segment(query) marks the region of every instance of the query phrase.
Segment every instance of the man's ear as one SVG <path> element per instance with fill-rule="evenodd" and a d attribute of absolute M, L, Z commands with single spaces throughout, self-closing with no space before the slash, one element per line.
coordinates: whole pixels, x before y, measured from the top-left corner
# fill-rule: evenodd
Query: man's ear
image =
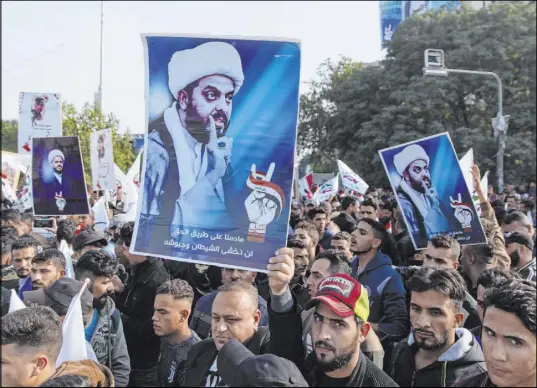
<path fill-rule="evenodd" d="M 472 265 L 475 263 L 476 259 L 474 255 L 472 254 L 470 254 L 468 258 L 468 263 Z"/>
<path fill-rule="evenodd" d="M 34 359 L 35 361 L 35 365 L 32 371 L 32 377 L 40 375 L 47 367 L 49 365 L 49 361 L 47 357 L 44 355 L 39 355 Z"/>
<path fill-rule="evenodd" d="M 382 240 L 378 239 L 375 238 L 373 242 L 373 247 L 377 249 L 382 245 Z"/>
<path fill-rule="evenodd" d="M 360 334 L 360 339 L 359 337 L 360 343 L 364 341 L 371 329 L 371 326 L 369 322 L 364 322 L 361 326 L 359 330 Z"/>
<path fill-rule="evenodd" d="M 184 89 L 180 91 L 179 91 L 177 96 L 177 100 L 179 104 L 181 109 L 185 110 L 187 107 L 189 103 L 189 99 L 188 95 Z"/>
<path fill-rule="evenodd" d="M 455 328 L 459 328 L 462 323 L 464 319 L 464 314 L 461 312 L 457 312 L 455 315 Z"/>

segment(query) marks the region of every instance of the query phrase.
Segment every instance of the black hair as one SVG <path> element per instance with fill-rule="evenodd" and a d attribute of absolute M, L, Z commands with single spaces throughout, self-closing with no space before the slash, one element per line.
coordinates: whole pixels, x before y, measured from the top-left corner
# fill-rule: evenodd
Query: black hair
<path fill-rule="evenodd" d="M 328 213 L 325 208 L 321 207 L 314 207 L 308 211 L 307 215 L 310 220 L 313 220 L 317 214 L 321 214 L 328 215 Z"/>
<path fill-rule="evenodd" d="M 364 222 L 371 226 L 373 233 L 375 239 L 377 239 L 381 240 L 381 245 L 383 245 L 387 238 L 387 233 L 385 227 L 378 221 L 373 220 L 368 218 L 364 218 L 359 221 L 359 223 Z"/>
<path fill-rule="evenodd" d="M 113 277 L 117 270 L 118 264 L 117 260 L 108 253 L 102 250 L 89 250 L 80 257 L 77 263 L 75 271 L 75 278 L 80 281 L 86 277 L 92 280 L 96 277 L 105 277 L 109 278 Z"/>
<path fill-rule="evenodd" d="M 511 270 L 506 269 L 499 267 L 494 267 L 485 270 L 481 272 L 477 280 L 477 286 L 481 286 L 480 285 L 486 289 L 490 288 L 494 285 L 498 284 L 501 282 L 506 282 L 512 279 L 519 279 L 520 277 L 518 273 Z"/>
<path fill-rule="evenodd" d="M 6 237 L 2 237 L 1 241 L 2 247 L 2 255 L 4 255 L 11 252 L 12 245 L 15 243 L 16 240 L 17 239 L 11 236 L 4 236 Z"/>
<path fill-rule="evenodd" d="M 10 221 L 16 224 L 20 223 L 21 221 L 21 214 L 19 210 L 15 209 L 4 209 L 1 214 L 2 220 L 6 221 Z"/>
<path fill-rule="evenodd" d="M 306 245 L 301 241 L 297 239 L 289 239 L 287 243 L 287 248 L 294 248 L 303 249 L 307 249 Z"/>
<path fill-rule="evenodd" d="M 194 299 L 194 292 L 192 288 L 187 281 L 180 279 L 174 279 L 165 282 L 160 285 L 157 290 L 156 295 L 171 295 L 175 299 L 187 299 L 192 303 Z"/>
<path fill-rule="evenodd" d="M 316 256 L 315 260 L 325 259 L 330 262 L 329 266 L 329 270 L 331 274 L 338 274 L 336 273 L 348 274 L 350 275 L 352 271 L 349 263 L 344 253 L 338 250 L 333 249 L 329 249 L 320 253 Z"/>
<path fill-rule="evenodd" d="M 495 264 L 496 260 L 496 256 L 494 254 L 494 247 L 490 241 L 489 242 L 480 244 L 471 245 L 467 246 L 465 250 L 465 254 L 470 254 L 474 256 L 478 265 Z"/>
<path fill-rule="evenodd" d="M 351 206 L 355 205 L 355 204 L 359 203 L 359 199 L 355 196 L 354 196 L 350 195 L 352 196 L 347 196 L 342 199 L 341 202 L 341 206 L 342 210 L 346 210 Z"/>
<path fill-rule="evenodd" d="M 21 215 L 21 221 L 26 222 L 26 221 L 30 221 L 30 223 L 34 223 L 33 222 L 35 218 L 33 214 L 28 212 L 23 212 Z"/>
<path fill-rule="evenodd" d="M 1 323 L 2 329 L 2 345 L 8 345 L 13 344 L 21 348 L 36 348 L 43 352 L 53 360 L 54 362 L 58 355 L 62 344 L 62 327 L 59 317 L 53 310 L 48 307 L 42 306 L 31 306 L 15 311 L 4 316 Z"/>
<path fill-rule="evenodd" d="M 535 207 L 535 202 L 528 199 L 525 199 L 521 201 L 521 202 L 527 210 L 532 211 Z"/>
<path fill-rule="evenodd" d="M 80 375 L 70 374 L 61 375 L 51 378 L 39 386 L 42 387 L 91 387 L 93 386 L 91 381 L 88 377 Z"/>
<path fill-rule="evenodd" d="M 484 297 L 484 304 L 485 304 L 483 316 L 486 320 L 486 312 L 488 308 L 493 307 L 515 315 L 522 322 L 525 327 L 535 335 L 537 326 L 536 323 L 536 283 L 528 280 L 513 279 L 511 282 L 505 283 L 498 287 L 493 287 L 487 290 Z"/>
<path fill-rule="evenodd" d="M 396 207 L 394 203 L 391 201 L 385 201 L 381 202 L 379 207 L 382 209 L 389 210 L 387 211 L 393 212 Z"/>
<path fill-rule="evenodd" d="M 3 225 L 5 226 L 1 226 L 1 231 L 0 233 L 2 237 L 7 236 L 16 238 L 18 237 L 18 233 L 17 229 L 13 226 L 9 225 Z"/>
<path fill-rule="evenodd" d="M 320 239 L 319 233 L 315 225 L 312 223 L 308 221 L 303 220 L 301 221 L 295 225 L 295 230 L 300 229 L 305 229 L 316 246 L 319 242 L 319 238 Z"/>
<path fill-rule="evenodd" d="M 332 238 L 332 240 L 340 240 L 347 241 L 350 245 L 351 243 L 351 235 L 347 232 L 343 231 L 335 234 Z"/>
<path fill-rule="evenodd" d="M 333 209 L 331 203 L 327 201 L 326 201 L 319 203 L 319 208 L 324 209 L 326 211 L 327 215 L 331 214 Z"/>
<path fill-rule="evenodd" d="M 514 211 L 507 214 L 504 220 L 504 225 L 509 225 L 515 222 L 520 222 L 524 224 L 525 225 L 529 225 L 530 223 L 527 216 L 522 212 L 518 211 Z"/>
<path fill-rule="evenodd" d="M 35 238 L 29 235 L 23 235 L 14 242 L 11 247 L 11 251 L 20 250 L 28 248 L 35 248 L 36 254 L 41 246 L 41 244 Z"/>
<path fill-rule="evenodd" d="M 455 270 L 451 269 L 436 270 L 431 268 L 422 268 L 416 272 L 406 283 L 407 289 L 411 292 L 424 292 L 432 290 L 452 300 L 459 311 L 461 308 L 466 296 L 466 285 L 464 280 L 460 274 Z"/>
<path fill-rule="evenodd" d="M 32 260 L 32 264 L 39 264 L 43 263 L 52 262 L 57 269 L 66 270 L 66 260 L 64 254 L 60 250 L 56 249 L 48 249 L 43 251 L 36 254 Z"/>
<path fill-rule="evenodd" d="M 433 246 L 434 248 L 451 249 L 452 253 L 451 260 L 455 263 L 459 263 L 460 254 L 461 250 L 460 245 L 452 236 L 446 235 L 439 235 L 432 237 L 429 241 Z"/>
<path fill-rule="evenodd" d="M 76 224 L 73 219 L 68 219 L 62 220 L 58 222 L 57 229 L 56 237 L 58 241 L 65 240 L 68 245 L 72 245 L 73 240 L 75 236 L 76 230 Z"/>
<path fill-rule="evenodd" d="M 372 207 L 373 207 L 375 211 L 379 208 L 378 207 L 376 203 L 372 200 L 371 199 L 367 199 L 362 202 L 361 207 L 367 207 L 365 206 Z"/>
<path fill-rule="evenodd" d="M 121 232 L 120 233 L 121 239 L 126 246 L 130 247 L 132 239 L 134 228 L 134 223 L 133 221 L 125 223 L 121 228 Z"/>
<path fill-rule="evenodd" d="M 495 216 L 499 224 L 501 225 L 505 223 L 505 221 L 507 213 L 503 205 L 499 206 L 493 206 L 493 211 L 494 209 Z"/>

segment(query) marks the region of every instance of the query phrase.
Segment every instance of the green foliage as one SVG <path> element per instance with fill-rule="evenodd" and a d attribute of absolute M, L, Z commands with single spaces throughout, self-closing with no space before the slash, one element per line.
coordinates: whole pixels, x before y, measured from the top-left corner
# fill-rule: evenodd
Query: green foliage
<path fill-rule="evenodd" d="M 62 124 L 63 136 L 78 136 L 79 138 L 86 180 L 86 184 L 91 184 L 90 139 L 91 132 L 106 129 L 110 129 L 112 133 L 114 157 L 114 161 L 122 171 L 126 173 L 133 163 L 136 156 L 133 151 L 133 148 L 126 134 L 122 135 L 118 134 L 119 122 L 112 113 L 105 117 L 100 110 L 96 109 L 91 105 L 86 103 L 79 113 L 71 103 L 63 103 L 62 108 Z M 6 121 L 2 120 L 2 149 L 8 151 L 17 152 L 17 133 L 18 123 L 14 120 Z"/>
<path fill-rule="evenodd" d="M 497 84 L 493 77 L 452 74 L 448 77 L 422 76 L 424 50 L 428 48 L 444 49 L 447 67 L 496 72 L 504 82 L 503 112 L 510 116 L 504 166 L 506 183 L 517 183 L 536 178 L 536 2 L 503 2 L 479 11 L 467 8 L 452 12 L 444 11 L 430 12 L 410 18 L 400 25 L 387 49 L 387 58 L 378 66 L 364 67 L 343 57 L 337 64 L 327 61 L 319 67 L 319 80 L 311 83 L 311 89 L 301 99 L 298 147 L 302 155 L 312 154 L 308 161 L 320 171 L 335 171 L 335 158 L 339 157 L 373 186 L 388 185 L 377 150 L 442 132 L 449 131 L 460 158 L 471 146 L 482 171 L 491 170 L 491 181 L 495 181 L 497 145 L 492 133 L 491 120 L 497 113 L 498 101 Z"/>

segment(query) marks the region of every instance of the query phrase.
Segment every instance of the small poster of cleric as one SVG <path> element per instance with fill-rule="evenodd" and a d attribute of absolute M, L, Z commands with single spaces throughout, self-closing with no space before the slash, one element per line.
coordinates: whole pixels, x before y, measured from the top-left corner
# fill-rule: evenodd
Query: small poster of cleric
<path fill-rule="evenodd" d="M 78 136 L 68 137 L 33 138 L 32 169 L 32 194 L 34 202 L 34 214 L 42 216 L 75 215 L 89 215 L 89 207 L 79 141 Z"/>
<path fill-rule="evenodd" d="M 130 250 L 134 253 L 198 263 L 266 272 L 267 260 L 286 243 L 292 190 L 298 106 L 301 50 L 299 41 L 265 38 L 211 37 L 164 35 L 142 35 L 145 52 L 147 132 L 145 136 L 138 217 Z"/>
<path fill-rule="evenodd" d="M 379 153 L 400 207 L 415 248 L 420 249 L 426 248 L 428 240 L 437 235 L 444 234 L 450 235 L 457 239 L 461 245 L 484 243 L 486 239 L 452 143 L 448 132 L 382 150 Z"/>
<path fill-rule="evenodd" d="M 18 146 L 18 153 L 25 155 L 31 155 L 32 151 L 32 137 L 58 137 L 62 136 L 62 126 L 61 103 L 60 94 L 54 93 L 33 93 L 21 92 L 19 96 Z"/>
<path fill-rule="evenodd" d="M 116 190 L 116 181 L 114 167 L 112 139 L 112 133 L 108 130 L 92 132 L 90 136 L 90 153 L 91 159 L 92 181 L 93 189 L 98 191 L 103 190 Z"/>

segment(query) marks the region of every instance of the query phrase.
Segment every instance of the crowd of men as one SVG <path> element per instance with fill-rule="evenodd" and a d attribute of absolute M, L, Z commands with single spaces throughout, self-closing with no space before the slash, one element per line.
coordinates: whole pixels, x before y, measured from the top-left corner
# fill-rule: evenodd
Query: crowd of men
<path fill-rule="evenodd" d="M 292 202 L 288 244 L 275 252 L 264 273 L 188 263 L 137 255 L 130 252 L 134 222 L 111 226 L 105 234 L 94 225 L 91 215 L 82 218 L 64 217 L 53 222 L 51 241 L 33 229 L 33 213 L 2 209 L 2 386 L 140 387 L 219 386 L 359 386 L 376 387 L 415 386 L 513 387 L 536 386 L 536 321 L 535 184 L 522 192 L 510 185 L 503 195 L 481 192 L 479 169 L 474 165 L 472 172 L 480 202 L 481 219 L 488 243 L 462 246 L 452 237 L 443 234 L 429 239 L 426 250 L 415 250 L 392 192 L 385 190 L 370 190 L 365 197 L 342 193 L 321 204 L 305 199 Z M 85 334 L 88 359 L 57 363 L 65 337 L 61 327 L 73 299 L 82 289 L 89 282 L 80 298 Z M 8 313 L 12 289 L 28 307 Z M 69 267 L 63 243 L 74 261 L 74 274 L 68 277 Z"/>

